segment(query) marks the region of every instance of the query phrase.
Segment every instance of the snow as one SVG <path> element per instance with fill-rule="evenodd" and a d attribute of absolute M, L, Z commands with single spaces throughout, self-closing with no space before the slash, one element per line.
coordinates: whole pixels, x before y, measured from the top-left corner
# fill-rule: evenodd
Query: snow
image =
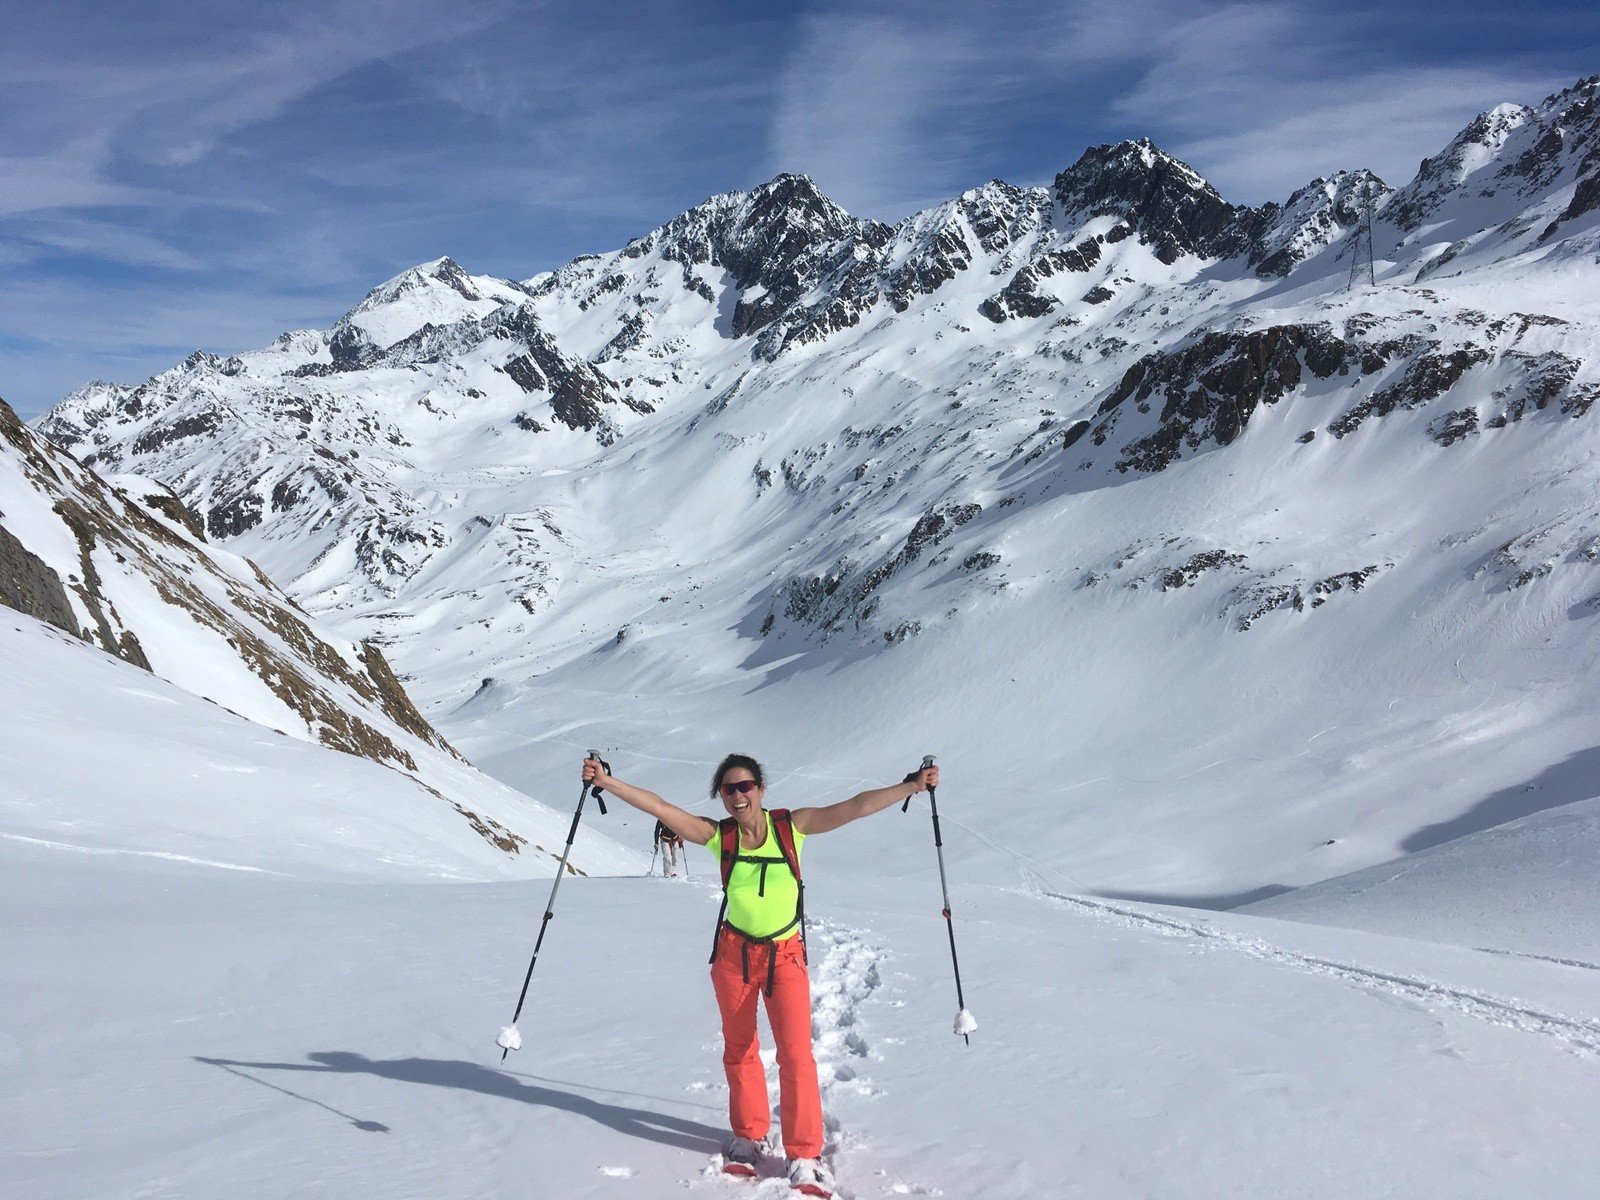
<path fill-rule="evenodd" d="M 512 856 L 484 841 L 452 803 L 392 768 L 290 737 L 238 715 L 7 608 L 0 611 L 0 780 L 0 831 L 9 843 L 38 847 L 56 860 L 85 855 L 147 858 L 298 877 L 462 880 L 553 876 L 570 818 L 486 778 L 462 764 L 429 763 L 428 777 L 462 807 L 501 820 L 529 840 L 520 853 Z M 581 828 L 572 859 L 580 869 L 609 872 L 632 869 L 648 859 L 611 841 L 591 827 Z"/>
<path fill-rule="evenodd" d="M 709 1170 L 726 1132 L 716 1018 L 701 951 L 716 910 L 709 886 L 642 878 L 572 879 L 541 957 L 526 1012 L 539 1034 L 504 1068 L 491 1034 L 511 1006 L 547 890 L 537 883 L 417 884 L 296 880 L 145 860 L 89 858 L 0 842 L 0 901 L 9 915 L 0 1114 L 8 1131 L 0 1189 L 23 1200 L 79 1195 L 516 1197 L 750 1194 Z M 1600 1170 L 1599 993 L 1593 970 L 1240 916 L 1219 917 L 980 884 L 957 874 L 965 983 L 988 1018 L 969 1047 L 950 1037 L 948 957 L 932 878 L 874 877 L 840 831 L 812 847 L 814 1022 L 833 1162 L 843 1196 L 1005 1196 L 1071 1189 L 1083 1196 L 1573 1196 Z"/>
<path fill-rule="evenodd" d="M 203 510 L 237 495 L 300 494 L 206 555 L 219 578 L 252 579 L 242 551 L 345 639 L 378 638 L 433 723 L 482 770 L 430 758 L 426 779 L 530 836 L 523 856 L 493 850 L 449 803 L 395 771 L 301 740 L 211 643 L 173 622 L 110 555 L 95 558 L 169 683 L 20 617 L 0 621 L 0 905 L 8 915 L 0 1016 L 0 1191 L 9 1196 L 597 1196 L 787 1194 L 772 1168 L 752 1190 L 712 1168 L 726 1130 L 716 1022 L 702 958 L 716 907 L 710 861 L 691 852 L 684 881 L 643 878 L 652 822 L 622 805 L 586 817 L 519 1027 L 506 1026 L 544 907 L 581 755 L 599 746 L 618 775 L 706 813 L 710 765 L 735 748 L 767 763 L 772 805 L 818 804 L 896 780 L 930 751 L 944 770 L 941 821 L 968 1014 L 955 997 L 929 823 L 893 808 L 807 852 L 816 1043 L 842 1196 L 1579 1197 L 1600 1177 L 1599 799 L 1593 782 L 1600 456 L 1592 421 L 1551 404 L 1495 428 L 1488 419 L 1528 386 L 1525 362 L 1570 358 L 1577 388 L 1600 383 L 1591 227 L 1536 241 L 1573 195 L 1577 165 L 1564 159 L 1527 195 L 1493 169 L 1533 146 L 1552 110 L 1503 109 L 1380 207 L 1376 242 L 1385 286 L 1350 293 L 1331 180 L 1278 232 L 1304 259 L 1283 279 L 1186 254 L 1167 265 L 1137 236 L 1106 243 L 1092 268 L 1044 277 L 1045 318 L 992 322 L 978 308 L 1041 255 L 1114 230 L 1120 217 L 1068 220 L 1045 190 L 989 185 L 889 229 L 874 271 L 964 263 L 933 289 L 870 299 L 834 330 L 771 355 L 731 333 L 735 308 L 776 294 L 690 252 L 756 203 L 747 192 L 717 198 L 628 247 L 516 285 L 435 260 L 381 285 L 346 320 L 380 345 L 443 322 L 440 354 L 329 374 L 328 334 L 294 334 L 234 365 L 194 359 L 141 392 L 86 388 L 53 418 L 89 452 L 168 484 Z M 1114 441 L 1064 443 L 1146 352 L 1291 324 L 1362 343 L 1486 353 L 1446 394 L 1333 435 L 1339 417 L 1404 380 L 1414 358 L 1299 381 L 1230 439 L 1183 441 L 1163 471 L 1119 470 L 1118 447 L 1164 428 L 1163 397 L 1122 408 Z M 620 394 L 598 431 L 545 422 L 551 397 L 506 375 L 516 344 L 469 325 L 525 306 L 563 355 L 598 362 Z M 38 495 L 0 474 L 5 525 L 66 573 L 78 552 Z M 238 418 L 226 438 L 140 439 L 217 406 Z M 1473 438 L 1446 446 L 1433 435 L 1452 409 L 1483 419 Z"/>
<path fill-rule="evenodd" d="M 1253 904 L 1244 911 L 1322 924 L 1347 926 L 1566 960 L 1600 961 L 1600 933 L 1584 897 L 1589 881 L 1600 876 L 1600 797 L 1536 812 L 1454 840 L 1448 826 L 1430 834 L 1440 842 L 1418 852 Z M 1484 802 L 1487 806 L 1515 804 L 1484 819 L 1491 820 L 1546 802 L 1539 782 L 1510 789 Z M 1565 770 L 1578 788 L 1595 788 L 1592 753 L 1561 763 L 1542 784 L 1548 790 Z"/>

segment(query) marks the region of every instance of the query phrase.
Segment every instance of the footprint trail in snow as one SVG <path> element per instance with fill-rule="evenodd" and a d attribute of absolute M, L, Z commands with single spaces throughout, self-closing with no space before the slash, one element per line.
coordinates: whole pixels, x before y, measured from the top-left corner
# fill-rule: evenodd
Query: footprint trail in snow
<path fill-rule="evenodd" d="M 812 979 L 812 1034 L 823 1102 L 825 1131 L 829 1140 L 824 1155 L 836 1163 L 841 1152 L 857 1152 L 868 1143 L 859 1132 L 843 1129 L 833 1111 L 836 1099 L 846 1096 L 876 1098 L 885 1094 L 866 1073 L 867 1064 L 876 1059 L 861 1008 L 883 985 L 881 950 L 870 942 L 865 932 L 832 922 L 812 921 L 808 927 L 808 956 Z M 726 1189 L 729 1194 L 767 1198 L 792 1195 L 782 1171 L 781 1146 L 775 1157 L 762 1164 L 762 1176 L 754 1181 L 738 1180 L 722 1175 L 719 1155 L 689 1185 L 708 1184 Z M 768 1046 L 761 1051 L 768 1073 L 774 1133 L 780 1128 L 775 1052 Z M 853 1200 L 857 1193 L 840 1184 L 834 1194 L 844 1200 Z M 700 1080 L 687 1085 L 690 1091 L 710 1091 L 712 1086 Z M 915 1194 L 937 1195 L 939 1190 L 919 1184 Z M 903 1193 L 907 1185 L 896 1185 Z"/>

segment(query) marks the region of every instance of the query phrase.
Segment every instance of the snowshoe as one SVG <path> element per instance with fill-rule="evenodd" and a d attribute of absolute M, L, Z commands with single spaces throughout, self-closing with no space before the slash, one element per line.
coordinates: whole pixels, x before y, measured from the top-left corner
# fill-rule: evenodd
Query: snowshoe
<path fill-rule="evenodd" d="M 734 1136 L 724 1148 L 722 1170 L 724 1174 L 739 1177 L 754 1178 L 758 1173 L 758 1161 L 764 1151 L 764 1144 L 748 1138 Z"/>
<path fill-rule="evenodd" d="M 826 1164 L 820 1159 L 793 1159 L 789 1161 L 788 1173 L 791 1189 L 798 1193 L 827 1200 L 833 1196 L 834 1181 Z"/>

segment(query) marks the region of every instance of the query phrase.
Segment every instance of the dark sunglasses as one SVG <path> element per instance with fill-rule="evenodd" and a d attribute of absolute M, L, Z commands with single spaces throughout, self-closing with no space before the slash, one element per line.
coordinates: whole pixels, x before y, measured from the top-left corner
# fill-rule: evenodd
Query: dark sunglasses
<path fill-rule="evenodd" d="M 748 794 L 759 786 L 754 780 L 742 780 L 740 781 L 723 783 L 719 789 L 722 795 L 730 798 L 736 794 Z"/>

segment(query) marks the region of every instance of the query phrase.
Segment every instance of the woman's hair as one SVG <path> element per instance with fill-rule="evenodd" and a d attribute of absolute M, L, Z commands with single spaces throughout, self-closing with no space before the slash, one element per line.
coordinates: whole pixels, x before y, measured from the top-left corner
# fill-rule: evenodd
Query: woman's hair
<path fill-rule="evenodd" d="M 745 754 L 733 753 L 724 758 L 715 771 L 710 790 L 711 797 L 717 797 L 725 775 L 733 768 L 743 768 L 750 772 L 757 786 L 764 789 L 765 785 L 763 768 L 757 760 Z"/>

